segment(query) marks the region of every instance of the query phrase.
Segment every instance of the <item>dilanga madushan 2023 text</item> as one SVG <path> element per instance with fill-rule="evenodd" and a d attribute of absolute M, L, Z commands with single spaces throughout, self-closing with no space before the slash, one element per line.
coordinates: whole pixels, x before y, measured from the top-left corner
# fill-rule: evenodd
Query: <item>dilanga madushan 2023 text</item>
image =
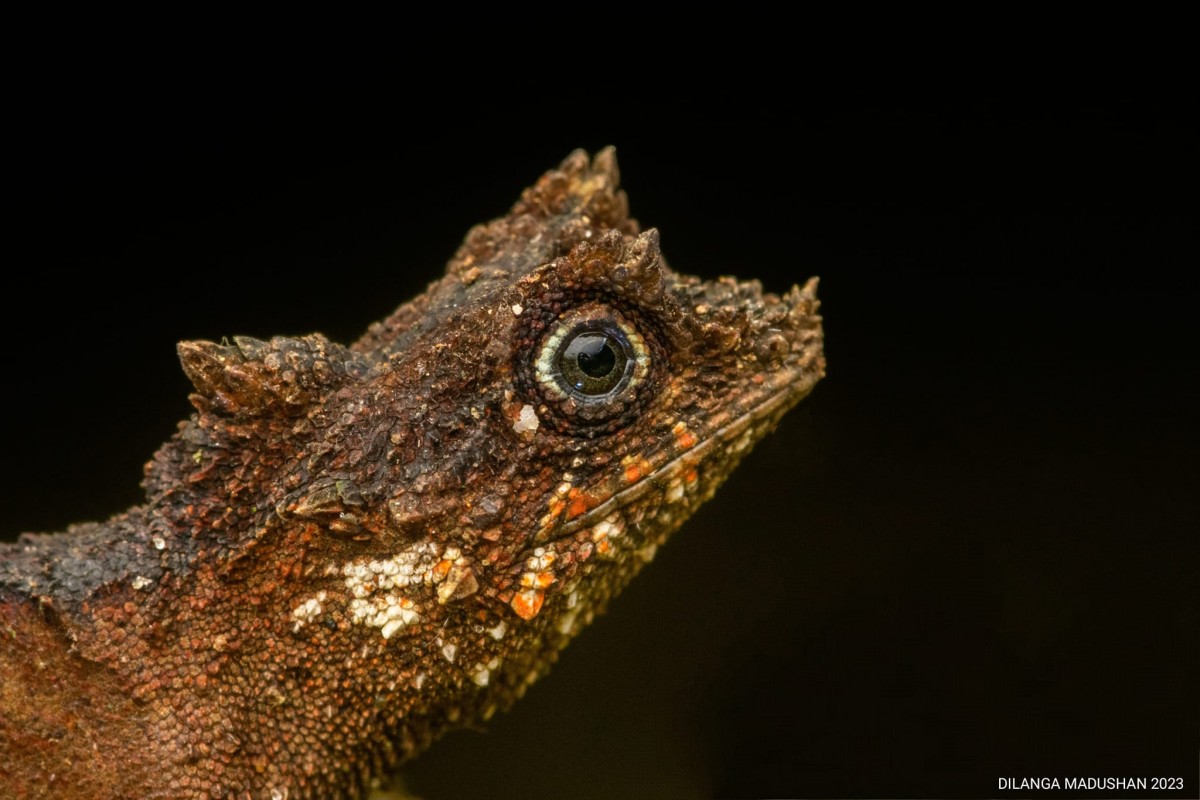
<path fill-rule="evenodd" d="M 999 777 L 998 782 L 998 790 L 1111 790 L 1116 791 L 1161 790 L 1181 790 L 1185 787 L 1182 778 L 1156 777 L 1150 778 L 1138 777 Z"/>

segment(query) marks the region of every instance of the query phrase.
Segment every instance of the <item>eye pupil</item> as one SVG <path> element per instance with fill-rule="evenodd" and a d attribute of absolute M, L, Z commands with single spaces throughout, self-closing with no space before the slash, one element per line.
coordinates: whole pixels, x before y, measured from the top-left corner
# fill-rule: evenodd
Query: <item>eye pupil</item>
<path fill-rule="evenodd" d="M 576 358 L 580 370 L 586 375 L 593 378 L 602 378 L 612 372 L 616 362 L 616 356 L 609 338 L 603 334 L 594 336 L 579 336 L 571 347 L 578 345 Z"/>
<path fill-rule="evenodd" d="M 626 374 L 632 366 L 627 343 L 607 330 L 582 330 L 569 337 L 564 348 L 559 351 L 558 360 L 559 373 L 566 384 L 584 397 L 600 397 L 608 394 L 624 383 Z"/>

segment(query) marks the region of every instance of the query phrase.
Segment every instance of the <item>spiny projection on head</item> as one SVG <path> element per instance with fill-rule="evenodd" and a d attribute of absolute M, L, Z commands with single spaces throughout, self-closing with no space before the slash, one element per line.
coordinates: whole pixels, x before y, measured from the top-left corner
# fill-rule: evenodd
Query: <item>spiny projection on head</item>
<path fill-rule="evenodd" d="M 371 782 L 452 728 L 483 721 L 511 705 L 727 476 L 736 464 L 824 374 L 815 279 L 782 295 L 765 293 L 757 281 L 703 281 L 668 269 L 659 251 L 659 233 L 631 219 L 611 148 L 591 158 L 578 151 L 527 189 L 508 215 L 472 229 L 440 280 L 346 347 L 316 335 L 179 344 L 196 411 L 146 465 L 146 503 L 101 523 L 77 524 L 58 534 L 29 534 L 0 550 L 0 784 L 5 796 L 102 798 L 361 797 Z"/>

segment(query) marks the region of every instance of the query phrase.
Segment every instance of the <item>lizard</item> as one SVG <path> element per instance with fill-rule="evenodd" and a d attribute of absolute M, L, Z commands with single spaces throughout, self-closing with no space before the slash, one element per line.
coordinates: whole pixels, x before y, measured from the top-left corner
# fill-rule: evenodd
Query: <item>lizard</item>
<path fill-rule="evenodd" d="M 144 467 L 145 503 L 110 518 L 0 545 L 0 794 L 7 798 L 355 798 L 449 729 L 483 723 L 521 697 L 744 457 L 824 375 L 823 332 L 814 278 L 779 295 L 728 276 L 709 282 L 673 271 L 661 256 L 659 232 L 632 219 L 612 148 L 591 155 L 577 150 L 525 190 L 507 215 L 471 229 L 441 278 L 347 347 L 320 335 L 181 342 L 177 347 L 195 411 Z"/>

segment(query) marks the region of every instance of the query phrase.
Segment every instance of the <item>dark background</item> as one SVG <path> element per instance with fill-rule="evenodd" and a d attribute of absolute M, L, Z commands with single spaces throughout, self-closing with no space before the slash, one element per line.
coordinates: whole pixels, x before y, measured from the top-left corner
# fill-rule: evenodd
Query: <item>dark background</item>
<path fill-rule="evenodd" d="M 320 332 L 347 342 L 436 277 L 469 225 L 503 214 L 522 189 L 574 148 L 616 144 L 634 216 L 662 231 L 664 251 L 676 270 L 759 278 L 779 292 L 813 274 L 821 275 L 830 374 L 598 622 L 567 650 L 556 670 L 486 733 L 454 733 L 407 769 L 409 788 L 424 797 L 997 796 L 1002 776 L 1181 777 L 1194 798 L 1200 726 L 1196 613 L 1198 444 L 1195 131 L 1153 101 L 1031 104 L 1013 97 L 940 107 L 864 102 L 859 106 L 660 97 L 540 98 L 509 107 L 508 94 L 469 89 L 435 104 L 400 88 L 372 96 L 286 92 L 268 86 L 226 91 L 96 84 L 21 99 L 9 118 L 10 235 L 5 282 L 2 534 L 60 528 L 137 504 L 142 464 L 190 410 L 173 348 L 177 339 Z"/>

